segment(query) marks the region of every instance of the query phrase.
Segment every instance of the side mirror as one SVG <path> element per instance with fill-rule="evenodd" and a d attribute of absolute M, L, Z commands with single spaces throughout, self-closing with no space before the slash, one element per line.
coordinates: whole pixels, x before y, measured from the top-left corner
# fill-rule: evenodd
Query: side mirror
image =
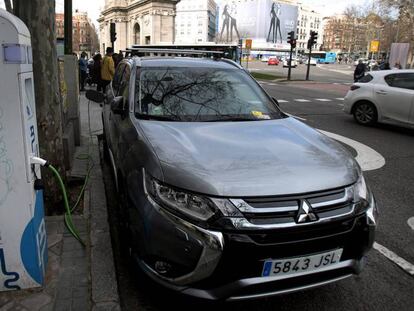
<path fill-rule="evenodd" d="M 87 90 L 85 95 L 87 99 L 95 102 L 100 103 L 104 102 L 105 96 L 103 93 L 93 90 Z"/>
<path fill-rule="evenodd" d="M 124 114 L 125 110 L 124 105 L 124 100 L 123 96 L 119 96 L 115 97 L 111 104 L 111 109 L 114 114 L 118 114 L 120 115 Z"/>

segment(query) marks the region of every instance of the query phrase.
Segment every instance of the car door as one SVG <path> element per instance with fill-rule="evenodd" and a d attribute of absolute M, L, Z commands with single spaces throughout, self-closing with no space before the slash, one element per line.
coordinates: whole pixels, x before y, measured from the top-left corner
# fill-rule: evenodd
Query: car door
<path fill-rule="evenodd" d="M 107 89 L 106 96 L 106 100 L 104 108 L 104 123 L 106 123 L 105 129 L 106 133 L 107 142 L 113 155 L 114 155 L 115 144 L 116 140 L 116 135 L 114 132 L 114 113 L 111 108 L 112 105 L 116 97 L 118 96 L 120 84 L 126 67 L 126 62 L 121 62 L 117 67 L 114 77 L 113 81 Z"/>
<path fill-rule="evenodd" d="M 121 98 L 122 113 L 115 113 L 112 110 L 111 121 L 111 128 L 113 149 L 114 157 L 118 164 L 123 161 L 123 156 L 124 152 L 120 148 L 120 144 L 122 137 L 123 133 L 126 129 L 125 123 L 129 121 L 129 88 L 131 72 L 131 66 L 129 63 L 125 63 L 124 69 L 122 73 L 122 77 L 120 78 L 116 93 L 115 94 L 115 98 Z"/>
<path fill-rule="evenodd" d="M 414 90 L 413 86 L 414 82 L 414 73 L 392 73 L 384 77 L 384 81 L 381 81 L 375 85 L 375 95 L 376 101 L 380 106 L 383 118 L 386 118 L 405 123 L 410 122 L 412 108 L 413 106 Z"/>

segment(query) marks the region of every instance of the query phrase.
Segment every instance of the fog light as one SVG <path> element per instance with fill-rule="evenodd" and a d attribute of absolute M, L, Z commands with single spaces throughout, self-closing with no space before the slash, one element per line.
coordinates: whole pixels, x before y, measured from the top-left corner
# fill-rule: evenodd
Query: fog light
<path fill-rule="evenodd" d="M 154 267 L 157 272 L 161 274 L 165 274 L 168 273 L 171 268 L 171 265 L 169 263 L 162 261 L 156 261 Z"/>

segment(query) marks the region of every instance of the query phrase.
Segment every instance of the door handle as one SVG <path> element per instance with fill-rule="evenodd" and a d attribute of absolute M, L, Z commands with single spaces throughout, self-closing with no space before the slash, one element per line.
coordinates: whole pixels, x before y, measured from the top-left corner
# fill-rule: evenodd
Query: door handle
<path fill-rule="evenodd" d="M 383 95 L 387 95 L 387 92 L 383 90 L 376 91 L 377 94 Z"/>

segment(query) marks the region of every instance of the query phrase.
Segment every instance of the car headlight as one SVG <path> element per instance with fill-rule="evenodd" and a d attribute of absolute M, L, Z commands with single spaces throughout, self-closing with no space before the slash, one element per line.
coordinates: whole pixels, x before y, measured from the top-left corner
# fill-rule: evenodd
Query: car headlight
<path fill-rule="evenodd" d="M 362 174 L 361 174 L 357 182 L 353 187 L 354 195 L 354 201 L 356 204 L 356 212 L 358 213 L 365 212 L 367 215 L 368 223 L 372 225 L 376 225 L 378 216 L 378 208 L 375 201 L 374 197 L 369 188 L 366 184 L 365 180 Z"/>
<path fill-rule="evenodd" d="M 144 173 L 145 183 L 145 189 L 148 195 L 160 205 L 174 213 L 194 220 L 199 223 L 202 222 L 204 223 L 224 216 L 233 217 L 241 217 L 240 213 L 231 202 L 225 199 L 211 198 L 186 191 L 164 184 L 149 175 Z"/>

